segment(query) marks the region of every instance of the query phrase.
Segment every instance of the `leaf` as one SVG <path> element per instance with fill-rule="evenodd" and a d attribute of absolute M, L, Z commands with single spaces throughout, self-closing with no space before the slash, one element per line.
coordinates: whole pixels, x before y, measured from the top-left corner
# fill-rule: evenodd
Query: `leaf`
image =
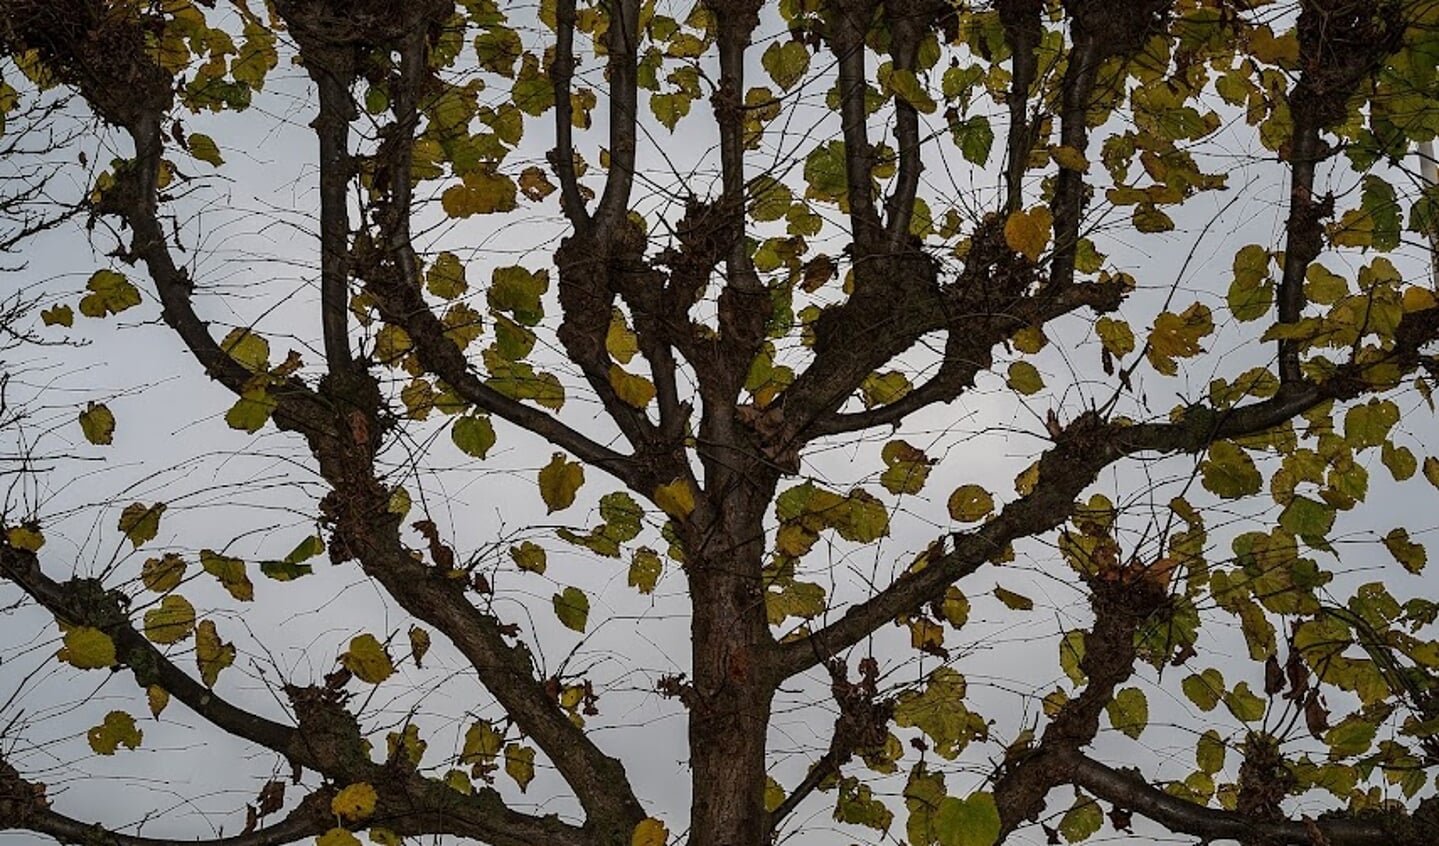
<path fill-rule="evenodd" d="M 494 172 L 492 165 L 465 173 L 462 184 L 449 186 L 441 195 L 441 205 L 446 214 L 453 218 L 467 218 L 474 215 L 507 212 L 517 208 L 517 187 L 514 181 L 508 177 Z"/>
<path fill-rule="evenodd" d="M 108 669 L 116 663 L 117 655 L 115 645 L 110 636 L 96 628 L 77 625 L 66 630 L 63 637 L 63 645 L 55 657 L 79 669 Z"/>
<path fill-rule="evenodd" d="M 994 502 L 992 496 L 983 487 L 972 484 L 965 484 L 954 490 L 948 501 L 948 511 L 952 519 L 959 522 L 977 522 L 994 511 Z"/>
<path fill-rule="evenodd" d="M 1001 819 L 993 795 L 988 792 L 976 792 L 963 799 L 950 796 L 943 799 L 933 819 L 933 828 L 941 846 L 993 846 L 998 840 L 1001 830 Z"/>
<path fill-rule="evenodd" d="M 1386 440 L 1381 447 L 1381 459 L 1383 463 L 1389 470 L 1395 481 L 1404 481 L 1412 477 L 1418 468 L 1418 462 L 1412 451 L 1403 445 L 1396 446 L 1390 441 Z"/>
<path fill-rule="evenodd" d="M 484 459 L 496 442 L 496 435 L 488 415 L 464 415 L 456 418 L 451 427 L 451 440 L 464 453 L 478 459 Z"/>
<path fill-rule="evenodd" d="M 233 597 L 240 601 L 252 601 L 254 597 L 253 584 L 246 573 L 244 560 L 229 556 L 207 549 L 202 549 L 199 557 L 202 568 L 208 573 L 214 576 Z"/>
<path fill-rule="evenodd" d="M 1275 286 L 1269 276 L 1270 252 L 1263 247 L 1251 244 L 1240 249 L 1233 261 L 1234 278 L 1228 291 L 1227 302 L 1232 313 L 1240 322 L 1256 320 L 1266 315 L 1272 306 Z"/>
<path fill-rule="evenodd" d="M 1218 669 L 1208 668 L 1197 674 L 1191 674 L 1182 681 L 1181 686 L 1187 698 L 1203 711 L 1208 712 L 1216 707 L 1225 690 L 1224 678 Z"/>
<path fill-rule="evenodd" d="M 1010 388 L 1023 395 L 1028 396 L 1039 392 L 1044 386 L 1043 380 L 1037 369 L 1027 361 L 1015 361 L 1009 365 L 1006 383 Z"/>
<path fill-rule="evenodd" d="M 1198 739 L 1196 747 L 1196 762 L 1201 771 L 1210 774 L 1216 773 L 1223 768 L 1226 755 L 1226 748 L 1218 733 L 1212 729 L 1208 729 Z"/>
<path fill-rule="evenodd" d="M 1333 525 L 1335 518 L 1335 511 L 1332 506 L 1301 496 L 1295 496 L 1279 516 L 1279 525 L 1291 534 L 1296 535 L 1312 545 L 1317 541 L 1321 543 Z"/>
<path fill-rule="evenodd" d="M 231 428 L 253 434 L 263 427 L 278 406 L 278 402 L 262 387 L 254 387 L 245 389 L 237 401 L 227 412 L 225 416 L 226 422 Z"/>
<path fill-rule="evenodd" d="M 1393 401 L 1373 399 L 1367 403 L 1350 408 L 1346 414 L 1344 424 L 1344 436 L 1354 450 L 1358 450 L 1379 445 L 1385 443 L 1389 432 L 1400 418 L 1400 410 Z"/>
<path fill-rule="evenodd" d="M 686 479 L 681 478 L 659 486 L 654 490 L 653 501 L 663 511 L 674 519 L 684 520 L 693 512 L 696 503 L 692 484 Z"/>
<path fill-rule="evenodd" d="M 531 541 L 525 541 L 520 544 L 509 548 L 509 554 L 520 570 L 540 574 L 545 572 L 547 565 L 547 556 L 544 548 Z"/>
<path fill-rule="evenodd" d="M 1263 479 L 1255 464 L 1243 450 L 1230 441 L 1216 441 L 1210 445 L 1207 459 L 1201 465 L 1201 481 L 1206 490 L 1228 499 L 1236 499 L 1258 493 L 1262 489 Z"/>
<path fill-rule="evenodd" d="M 5 533 L 5 541 L 13 548 L 30 552 L 36 552 L 43 547 L 45 540 L 38 525 L 31 523 L 8 527 Z"/>
<path fill-rule="evenodd" d="M 661 559 L 656 551 L 647 547 L 642 547 L 634 551 L 628 573 L 628 586 L 637 588 L 640 593 L 649 594 L 654 591 L 663 568 Z"/>
<path fill-rule="evenodd" d="M 133 717 L 126 712 L 115 710 L 108 713 L 101 724 L 88 729 L 87 738 L 90 748 L 98 754 L 108 756 L 113 755 L 121 744 L 134 751 L 142 741 L 143 733 L 137 726 Z"/>
<path fill-rule="evenodd" d="M 107 315 L 116 315 L 141 303 L 141 297 L 138 289 L 121 274 L 106 268 L 94 273 L 87 282 L 86 289 L 91 292 L 82 298 L 79 305 L 80 312 L 87 317 L 102 318 Z"/>
<path fill-rule="evenodd" d="M 1067 843 L 1076 843 L 1084 841 L 1097 832 L 1103 825 L 1104 815 L 1096 800 L 1076 790 L 1075 800 L 1060 820 L 1058 829 Z"/>
<path fill-rule="evenodd" d="M 446 251 L 440 253 L 426 271 L 426 287 L 431 294 L 446 300 L 451 300 L 461 296 L 468 290 L 465 267 L 454 253 Z"/>
<path fill-rule="evenodd" d="M 1135 350 L 1135 336 L 1127 322 L 1107 317 L 1102 317 L 1095 322 L 1096 333 L 1100 338 L 1104 349 L 1109 352 L 1117 358 L 1121 358 Z"/>
<path fill-rule="evenodd" d="M 1399 527 L 1390 531 L 1383 539 L 1384 544 L 1394 558 L 1406 568 L 1410 573 L 1419 574 L 1427 564 L 1427 551 L 1423 545 L 1410 541 L 1409 534 L 1406 529 Z"/>
<path fill-rule="evenodd" d="M 1032 600 L 1022 595 L 1008 590 L 1000 586 L 996 586 L 993 592 L 996 598 L 1009 609 L 1019 611 L 1028 611 L 1033 609 L 1034 605 Z"/>
<path fill-rule="evenodd" d="M 787 91 L 794 87 L 803 77 L 809 68 L 810 60 L 810 52 L 804 43 L 798 40 L 778 41 L 772 41 L 761 57 L 761 65 L 780 88 Z"/>
<path fill-rule="evenodd" d="M 632 407 L 643 410 L 654 398 L 657 392 L 654 386 L 647 378 L 629 373 L 617 365 L 611 365 L 609 372 L 609 381 L 619 399 Z"/>
<path fill-rule="evenodd" d="M 504 735 L 495 729 L 488 720 L 478 720 L 467 729 L 459 762 L 468 765 L 483 765 L 493 762 L 499 755 L 503 745 Z"/>
<path fill-rule="evenodd" d="M 87 405 L 87 409 L 79 414 L 79 420 L 84 436 L 91 444 L 100 445 L 108 445 L 112 443 L 116 422 L 112 412 L 105 404 L 92 402 Z"/>
<path fill-rule="evenodd" d="M 1004 229 L 1005 240 L 1011 248 L 1027 257 L 1031 262 L 1037 262 L 1049 242 L 1052 225 L 1052 215 L 1046 206 L 1039 206 L 1027 211 L 1022 210 L 1011 213 L 1006 222 Z"/>
<path fill-rule="evenodd" d="M 386 648 L 374 635 L 365 633 L 351 639 L 348 650 L 339 656 L 340 663 L 362 681 L 371 684 L 380 684 L 394 674 L 395 668 Z"/>
<path fill-rule="evenodd" d="M 45 326 L 60 325 L 68 328 L 73 326 L 74 318 L 73 309 L 68 305 L 60 304 L 41 311 L 42 324 Z"/>
<path fill-rule="evenodd" d="M 337 792 L 330 802 L 331 811 L 344 820 L 353 822 L 365 819 L 374 814 L 378 798 L 375 789 L 369 783 L 361 782 L 349 785 Z"/>
<path fill-rule="evenodd" d="M 220 671 L 232 665 L 236 656 L 234 644 L 222 642 L 212 621 L 206 620 L 199 623 L 196 630 L 196 660 L 202 679 L 207 687 L 213 688 Z"/>
<path fill-rule="evenodd" d="M 1133 739 L 1137 739 L 1149 723 L 1149 712 L 1147 700 L 1143 692 L 1136 688 L 1124 688 L 1115 693 L 1105 707 L 1111 726 Z"/>
<path fill-rule="evenodd" d="M 574 587 L 567 587 L 561 592 L 552 596 L 552 604 L 556 615 L 560 622 L 568 628 L 581 633 L 585 631 L 590 606 L 588 597 L 583 591 Z"/>
<path fill-rule="evenodd" d="M 536 754 L 535 749 L 511 742 L 504 748 L 504 767 L 506 774 L 510 776 L 520 788 L 522 792 L 526 791 L 528 785 L 533 779 L 535 775 L 535 769 L 534 762 Z"/>
<path fill-rule="evenodd" d="M 925 453 L 902 440 L 896 440 L 886 443 L 881 452 L 881 458 L 888 467 L 881 476 L 881 483 L 892 495 L 917 494 L 922 490 L 934 461 L 928 458 Z"/>
<path fill-rule="evenodd" d="M 187 566 L 184 560 L 178 554 L 168 553 L 159 558 L 147 559 L 142 566 L 141 579 L 147 589 L 157 593 L 165 593 L 174 589 L 182 582 Z"/>
<path fill-rule="evenodd" d="M 1166 375 L 1175 375 L 1178 367 L 1173 359 L 1192 357 L 1204 351 L 1199 341 L 1213 332 L 1213 324 L 1210 310 L 1201 303 L 1195 303 L 1178 315 L 1166 311 L 1156 317 L 1146 351 L 1147 358 L 1157 371 Z"/>
<path fill-rule="evenodd" d="M 157 719 L 167 706 L 171 697 L 169 693 L 163 688 L 157 685 L 151 685 L 147 687 L 147 701 L 152 717 Z"/>
<path fill-rule="evenodd" d="M 361 846 L 361 841 L 349 831 L 340 827 L 335 827 L 316 837 L 316 846 Z"/>
<path fill-rule="evenodd" d="M 1253 722 L 1264 718 L 1266 707 L 1264 700 L 1251 692 L 1247 682 L 1239 682 L 1233 691 L 1224 693 L 1222 698 L 1227 709 L 1237 718 L 1245 722 Z"/>
<path fill-rule="evenodd" d="M 216 167 L 223 165 L 223 159 L 217 145 L 210 136 L 200 133 L 192 133 L 187 136 L 188 150 L 193 157 Z"/>
<path fill-rule="evenodd" d="M 661 820 L 647 817 L 636 825 L 631 838 L 631 846 L 665 846 L 668 839 L 668 830 Z"/>
<path fill-rule="evenodd" d="M 161 516 L 167 508 L 163 502 L 148 506 L 137 502 L 127 506 L 123 509 L 118 522 L 118 528 L 132 544 L 135 549 L 155 538 L 158 532 Z"/>
<path fill-rule="evenodd" d="M 974 115 L 962 121 L 955 121 L 950 124 L 951 136 L 960 149 L 963 158 L 973 164 L 983 166 L 990 156 L 995 138 L 995 134 L 988 118 L 982 115 Z"/>
<path fill-rule="evenodd" d="M 550 513 L 566 509 L 573 504 L 578 490 L 584 482 L 584 470 L 582 464 L 567 461 L 562 453 L 553 453 L 550 463 L 539 471 L 539 486 L 541 495 Z"/>
<path fill-rule="evenodd" d="M 183 597 L 177 594 L 165 595 L 158 607 L 146 611 L 144 615 L 144 633 L 152 642 L 163 645 L 173 644 L 188 639 L 195 626 L 196 618 L 194 606 Z"/>

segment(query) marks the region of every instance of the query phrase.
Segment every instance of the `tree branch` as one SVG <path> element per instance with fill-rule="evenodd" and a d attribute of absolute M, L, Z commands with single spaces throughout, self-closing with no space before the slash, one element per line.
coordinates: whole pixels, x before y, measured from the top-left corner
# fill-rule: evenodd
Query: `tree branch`
<path fill-rule="evenodd" d="M 1037 52 L 1042 33 L 1043 0 L 998 0 L 996 5 L 1012 57 L 1012 78 L 1007 100 L 1010 118 L 1007 139 L 1007 162 L 1005 170 L 1006 197 L 1005 212 L 1009 213 L 1022 208 L 1023 178 L 1034 141 L 1033 132 L 1027 113 L 1029 91 L 1036 78 L 1038 66 Z"/>
<path fill-rule="evenodd" d="M 1378 361 L 1346 362 L 1322 383 L 1308 382 L 1286 385 L 1270 399 L 1223 411 L 1193 404 L 1179 421 L 1130 425 L 1102 420 L 1095 412 L 1087 412 L 1064 429 L 1038 461 L 1039 477 L 1033 492 L 1006 505 L 995 518 L 976 530 L 952 535 L 953 549 L 917 572 L 908 572 L 871 598 L 850 608 L 841 618 L 806 637 L 778 645 L 774 653 L 775 669 L 783 678 L 801 672 L 855 644 L 886 623 L 940 594 L 945 587 L 973 572 L 1015 540 L 1049 531 L 1067 520 L 1075 499 L 1097 476 L 1102 469 L 1124 457 L 1141 453 L 1192 453 L 1204 449 L 1214 440 L 1240 437 L 1264 431 L 1326 401 L 1351 399 L 1372 389 L 1363 374 Z M 1395 348 L 1379 361 L 1395 364 L 1407 372 L 1420 362 L 1420 349 L 1439 337 L 1439 307 L 1405 314 L 1396 332 Z"/>
<path fill-rule="evenodd" d="M 637 151 L 638 88 L 638 53 L 640 0 L 616 0 L 609 8 L 609 23 L 606 46 L 609 54 L 608 73 L 609 95 L 610 167 L 604 190 L 594 216 L 595 224 L 605 237 L 612 236 L 627 214 L 635 175 L 634 171 Z"/>
<path fill-rule="evenodd" d="M 549 69 L 554 88 L 556 149 L 547 157 L 560 183 L 562 204 L 562 210 L 576 231 L 586 231 L 592 222 L 579 189 L 574 160 L 571 89 L 575 65 L 573 42 L 576 24 L 576 0 L 557 0 L 556 14 L 557 32 L 555 57 Z"/>
<path fill-rule="evenodd" d="M 843 0 L 835 3 L 834 31 L 830 43 L 838 65 L 838 81 L 849 212 L 856 261 L 866 258 L 881 247 L 883 231 L 873 197 L 874 152 L 868 142 L 866 93 L 868 89 L 865 37 L 877 0 Z"/>

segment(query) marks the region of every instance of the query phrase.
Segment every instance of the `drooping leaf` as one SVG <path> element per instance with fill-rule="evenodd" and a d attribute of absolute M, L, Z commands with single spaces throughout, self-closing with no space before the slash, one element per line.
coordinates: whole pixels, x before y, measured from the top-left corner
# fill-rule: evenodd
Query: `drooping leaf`
<path fill-rule="evenodd" d="M 1076 790 L 1075 800 L 1060 820 L 1058 829 L 1067 843 L 1079 843 L 1094 835 L 1103 825 L 1104 815 L 1096 800 Z"/>
<path fill-rule="evenodd" d="M 138 502 L 128 505 L 123 509 L 119 519 L 118 528 L 136 549 L 157 536 L 161 517 L 166 509 L 166 503 L 158 503 L 148 506 Z"/>
<path fill-rule="evenodd" d="M 535 774 L 534 762 L 536 753 L 534 749 L 520 744 L 512 743 L 507 745 L 504 750 L 504 768 L 507 775 L 514 780 L 522 792 L 526 792 L 528 784 L 533 780 Z"/>
<path fill-rule="evenodd" d="M 647 547 L 642 547 L 634 551 L 628 573 L 627 579 L 629 586 L 634 587 L 642 594 L 649 594 L 653 592 L 662 573 L 663 565 L 660 557 L 656 551 Z"/>
<path fill-rule="evenodd" d="M 565 509 L 573 504 L 578 490 L 584 482 L 584 470 L 582 464 L 568 461 L 562 453 L 554 453 L 550 462 L 539 473 L 539 486 L 541 495 L 550 514 Z"/>
<path fill-rule="evenodd" d="M 235 599 L 248 602 L 254 600 L 254 590 L 253 585 L 246 571 L 246 566 L 243 560 L 229 556 L 207 549 L 202 549 L 199 557 L 202 568 L 217 579 L 221 584 Z"/>

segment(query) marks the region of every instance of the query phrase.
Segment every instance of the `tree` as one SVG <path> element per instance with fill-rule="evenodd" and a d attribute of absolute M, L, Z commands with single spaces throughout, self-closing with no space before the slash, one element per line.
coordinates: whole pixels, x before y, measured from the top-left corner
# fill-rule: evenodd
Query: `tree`
<path fill-rule="evenodd" d="M 295 463 L 322 481 L 301 543 L 237 557 L 227 536 L 191 544 L 160 532 L 177 515 L 159 498 L 97 507 L 87 518 L 132 550 L 97 569 L 67 554 L 43 508 L 7 499 L 0 569 L 11 588 L 56 621 L 58 658 L 77 691 L 107 671 L 136 682 L 86 735 L 99 756 L 145 745 L 137 709 L 178 709 L 293 772 L 252 784 L 243 830 L 214 844 L 393 842 L 430 834 L 509 844 L 756 846 L 788 832 L 829 793 L 837 821 L 927 846 L 1085 840 L 1106 824 L 1254 844 L 1418 844 L 1439 841 L 1439 810 L 1427 781 L 1439 766 L 1439 606 L 1423 595 L 1424 546 L 1364 502 L 1380 473 L 1439 484 L 1439 460 L 1412 450 L 1431 421 L 1439 306 L 1423 277 L 1438 194 L 1403 168 L 1411 145 L 1439 132 L 1439 4 L 1428 0 L 994 0 L 833 0 L 547 1 L 515 13 L 492 0 L 197 2 L 3 0 L 1 109 L 59 121 L 74 94 L 116 151 L 69 204 L 45 191 L 26 239 L 81 214 L 101 255 L 75 309 L 100 322 L 130 311 L 159 318 L 201 373 L 225 389 L 228 428 L 304 447 Z M 631 680 L 540 657 L 595 629 L 596 592 L 565 583 L 547 559 L 566 548 L 648 596 L 662 577 L 688 617 L 686 654 L 643 686 L 688 725 L 689 815 L 650 803 L 627 748 L 586 729 Z M 282 124 L 274 89 L 303 97 L 314 143 L 295 176 L 318 193 L 314 287 L 220 286 L 201 259 L 220 245 L 197 219 L 234 159 L 225 117 Z M 357 574 L 407 616 L 327 635 L 340 665 L 239 685 L 235 641 L 257 603 L 339 572 Z M 605 487 L 585 525 L 460 543 L 462 524 L 416 486 L 418 462 L 491 461 L 498 441 L 541 459 L 536 483 L 550 513 L 571 508 L 584 485 Z M 1021 559 L 1084 605 L 1045 634 L 1047 662 L 982 709 L 969 681 L 971 611 L 1033 619 L 1025 577 Z M 0 825 L 72 842 L 140 846 L 172 842 L 87 816 L 25 771 L 25 737 L 9 731 L 0 773 Z M 378 725 L 376 694 L 421 683 L 431 647 L 462 660 L 473 705 L 453 750 L 422 707 Z M 1013 494 L 985 489 L 997 450 L 958 438 L 957 402 L 1002 407 L 1018 472 Z M 494 222 L 549 213 L 565 227 L 550 255 L 514 258 L 469 240 Z M 799 770 L 776 754 L 777 696 L 828 737 Z M 93 400 L 77 410 L 83 437 L 101 457 L 127 422 Z M 1229 178 L 1238 161 L 1284 177 L 1288 192 L 1268 207 Z M 1238 249 L 1215 228 L 1235 203 L 1278 224 Z M 1194 751 L 1179 775 L 1133 741 L 1147 731 Z M 560 813 L 523 804 L 537 771 L 563 785 Z M 49 288 L 48 333 L 72 326 L 75 311 Z M 838 483 L 816 470 L 837 444 L 848 450 Z M 1200 272 L 1141 258 L 1179 246 Z M 854 550 L 878 550 L 871 573 L 848 565 Z M 91 133 L 40 155 L 52 166 Z M 228 602 L 190 600 L 219 584 Z"/>

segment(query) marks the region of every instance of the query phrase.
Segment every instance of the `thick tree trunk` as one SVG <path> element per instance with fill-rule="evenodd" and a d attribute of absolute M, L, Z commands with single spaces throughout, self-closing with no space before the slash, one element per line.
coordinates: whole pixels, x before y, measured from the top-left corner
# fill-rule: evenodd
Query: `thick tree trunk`
<path fill-rule="evenodd" d="M 741 496 L 726 497 L 715 528 L 707 537 L 689 565 L 693 603 L 692 640 L 695 694 L 691 702 L 689 736 L 693 792 L 689 843 L 693 846 L 760 846 L 768 842 L 768 816 L 764 807 L 766 737 L 775 685 L 766 661 L 773 643 L 766 618 L 761 577 L 765 546 L 759 509 L 747 508 Z"/>

